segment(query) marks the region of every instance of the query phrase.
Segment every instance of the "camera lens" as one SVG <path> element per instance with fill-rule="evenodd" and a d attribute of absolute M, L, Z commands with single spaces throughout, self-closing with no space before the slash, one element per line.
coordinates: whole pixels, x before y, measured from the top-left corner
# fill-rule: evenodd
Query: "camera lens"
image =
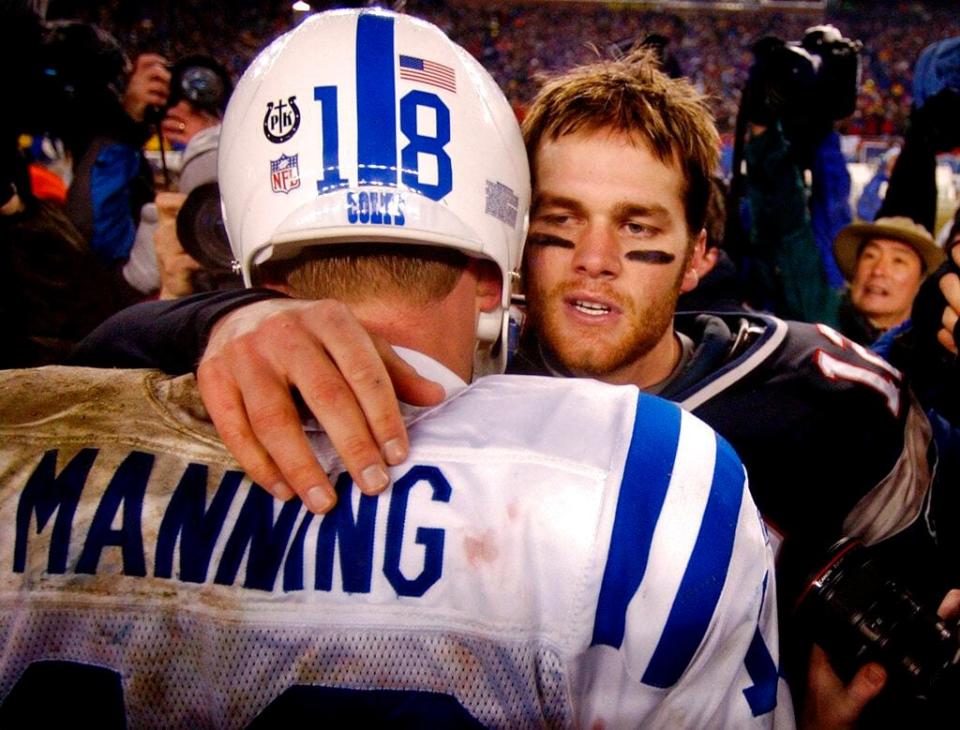
<path fill-rule="evenodd" d="M 218 74 L 211 69 L 204 67 L 191 67 L 184 70 L 181 76 L 180 83 L 181 97 L 200 107 L 217 107 L 224 95 L 224 85 Z"/>
<path fill-rule="evenodd" d="M 868 550 L 857 541 L 844 541 L 833 547 L 825 564 L 809 582 L 798 603 L 798 613 L 812 629 L 814 640 L 824 648 L 841 678 L 848 681 L 859 667 L 866 662 L 879 662 L 887 669 L 891 688 L 916 698 L 927 699 L 956 681 L 957 666 L 960 661 L 960 645 L 955 634 L 936 614 L 935 610 L 920 604 L 908 590 L 873 561 Z"/>

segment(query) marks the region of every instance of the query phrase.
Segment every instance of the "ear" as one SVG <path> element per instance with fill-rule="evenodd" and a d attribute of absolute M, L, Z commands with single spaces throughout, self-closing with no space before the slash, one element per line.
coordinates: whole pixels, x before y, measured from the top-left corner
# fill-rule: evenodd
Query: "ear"
<path fill-rule="evenodd" d="M 701 260 L 701 264 L 696 268 L 700 279 L 703 279 L 715 266 L 719 257 L 719 247 L 707 247 Z"/>
<path fill-rule="evenodd" d="M 471 271 L 476 281 L 476 299 L 478 312 L 490 312 L 496 310 L 501 306 L 501 299 L 503 282 L 498 267 L 492 261 L 480 259 L 471 259 L 468 265 L 468 270 Z"/>
<path fill-rule="evenodd" d="M 704 264 L 706 245 L 706 229 L 701 229 L 697 236 L 686 262 L 680 288 L 681 293 L 685 293 L 695 289 L 699 282 L 700 276 L 700 271 Z"/>

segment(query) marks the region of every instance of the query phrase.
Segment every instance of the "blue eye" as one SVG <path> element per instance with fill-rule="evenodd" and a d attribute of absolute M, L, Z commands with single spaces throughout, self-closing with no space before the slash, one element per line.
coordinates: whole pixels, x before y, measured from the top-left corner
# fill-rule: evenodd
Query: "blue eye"
<path fill-rule="evenodd" d="M 653 235 L 657 230 L 647 224 L 628 222 L 626 225 L 628 232 L 632 235 L 638 236 L 649 235 Z"/>

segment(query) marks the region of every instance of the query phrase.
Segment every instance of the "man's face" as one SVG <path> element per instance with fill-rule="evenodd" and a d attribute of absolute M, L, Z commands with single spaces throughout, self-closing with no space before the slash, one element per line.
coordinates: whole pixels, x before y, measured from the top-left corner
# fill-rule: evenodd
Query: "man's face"
<path fill-rule="evenodd" d="M 923 275 L 922 262 L 919 256 L 911 246 L 892 239 L 874 238 L 867 242 L 859 254 L 853 279 L 850 286 L 851 300 L 855 308 L 876 326 L 886 329 L 896 325 L 908 318 L 914 298 L 919 288 Z"/>
<path fill-rule="evenodd" d="M 697 278 L 692 269 L 704 252 L 702 234 L 691 252 L 685 215 L 682 174 L 675 163 L 664 164 L 641 142 L 635 142 L 621 133 L 602 130 L 573 133 L 541 143 L 533 158 L 536 184 L 525 261 L 526 292 L 532 324 L 549 353 L 574 374 L 616 383 L 634 383 L 646 388 L 667 376 L 676 360 L 672 321 L 678 294 L 696 287 Z"/>

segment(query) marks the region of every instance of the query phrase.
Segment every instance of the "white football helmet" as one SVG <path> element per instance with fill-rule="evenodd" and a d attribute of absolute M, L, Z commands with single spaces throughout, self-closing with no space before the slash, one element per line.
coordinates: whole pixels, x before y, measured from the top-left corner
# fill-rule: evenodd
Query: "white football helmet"
<path fill-rule="evenodd" d="M 503 276 L 502 310 L 481 316 L 477 334 L 482 351 L 498 350 L 492 369 L 504 369 L 511 273 L 518 268 L 527 226 L 530 192 L 528 164 L 518 123 L 501 90 L 478 62 L 430 23 L 378 9 L 331 11 L 311 16 L 260 53 L 241 78 L 226 109 L 220 141 L 219 178 L 225 224 L 233 251 L 249 286 L 252 271 L 266 260 L 292 257 L 308 246 L 349 243 L 427 244 L 451 248 L 496 262 Z"/>

